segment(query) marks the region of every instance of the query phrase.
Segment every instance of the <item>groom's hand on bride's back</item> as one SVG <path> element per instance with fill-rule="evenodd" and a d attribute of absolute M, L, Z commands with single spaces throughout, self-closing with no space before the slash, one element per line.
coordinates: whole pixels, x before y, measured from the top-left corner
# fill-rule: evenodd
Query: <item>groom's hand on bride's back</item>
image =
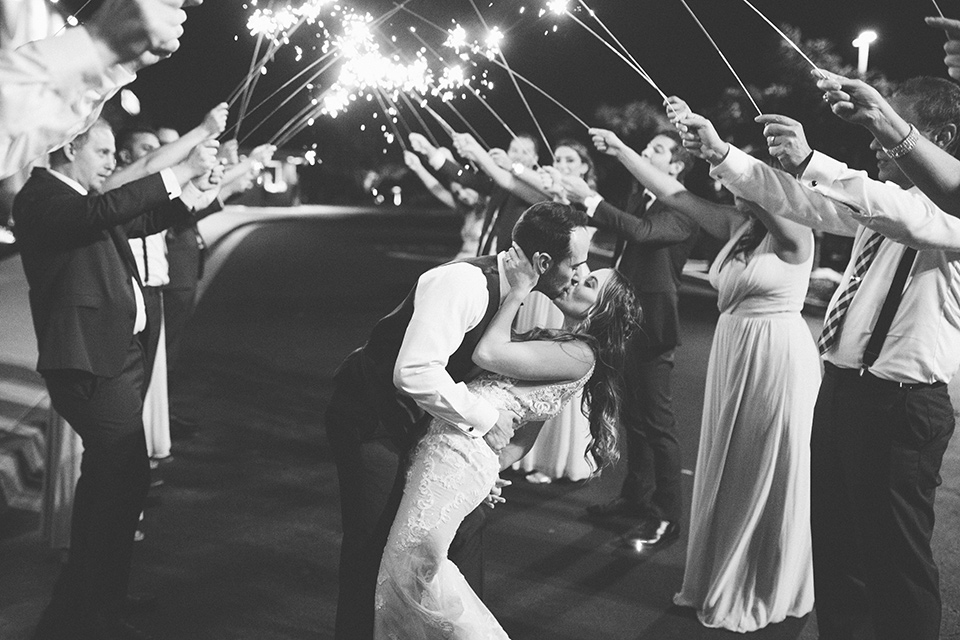
<path fill-rule="evenodd" d="M 494 451 L 498 453 L 509 443 L 514 434 L 519 418 L 517 414 L 512 411 L 506 410 L 499 410 L 499 418 L 496 424 L 484 435 L 484 439 L 490 448 Z"/>

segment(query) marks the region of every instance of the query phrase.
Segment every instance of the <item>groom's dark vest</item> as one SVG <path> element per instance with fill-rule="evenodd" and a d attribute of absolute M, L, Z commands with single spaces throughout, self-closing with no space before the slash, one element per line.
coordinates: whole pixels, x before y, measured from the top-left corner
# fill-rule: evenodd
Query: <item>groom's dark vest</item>
<path fill-rule="evenodd" d="M 335 377 L 338 388 L 352 396 L 354 402 L 365 402 L 367 419 L 355 425 L 362 440 L 387 435 L 405 449 L 420 436 L 429 417 L 411 398 L 397 389 L 392 382 L 397 357 L 414 310 L 415 285 L 403 302 L 393 311 L 378 322 L 373 329 L 366 345 L 350 354 L 341 366 Z M 446 370 L 455 382 L 465 381 L 476 369 L 471 354 L 500 305 L 500 284 L 496 255 L 463 260 L 480 268 L 487 282 L 488 299 L 487 308 L 480 323 L 464 335 L 463 341 L 447 361 Z"/>

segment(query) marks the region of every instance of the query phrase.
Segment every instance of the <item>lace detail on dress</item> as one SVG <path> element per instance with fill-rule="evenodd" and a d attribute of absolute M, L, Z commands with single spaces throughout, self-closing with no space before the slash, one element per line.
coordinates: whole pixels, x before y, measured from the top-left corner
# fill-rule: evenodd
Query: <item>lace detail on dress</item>
<path fill-rule="evenodd" d="M 403 497 L 382 558 L 375 597 L 377 638 L 418 639 L 468 639 L 506 638 L 506 634 L 447 557 L 449 546 L 461 522 L 488 494 L 499 474 L 499 457 L 482 438 L 470 437 L 443 420 L 434 419 L 425 435 L 414 450 Z M 593 371 L 576 381 L 556 384 L 532 385 L 494 374 L 485 374 L 468 384 L 469 388 L 497 408 L 515 410 L 521 417 L 521 423 L 544 420 L 556 415 L 567 401 L 583 388 Z"/>

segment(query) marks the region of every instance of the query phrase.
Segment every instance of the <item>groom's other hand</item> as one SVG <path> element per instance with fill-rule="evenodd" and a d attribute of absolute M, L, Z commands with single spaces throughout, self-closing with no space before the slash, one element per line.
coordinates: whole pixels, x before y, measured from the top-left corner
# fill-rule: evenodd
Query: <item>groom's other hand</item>
<path fill-rule="evenodd" d="M 519 417 L 516 413 L 508 410 L 499 410 L 500 415 L 496 424 L 484 435 L 484 439 L 490 448 L 495 452 L 499 453 L 510 441 L 514 434 Z"/>

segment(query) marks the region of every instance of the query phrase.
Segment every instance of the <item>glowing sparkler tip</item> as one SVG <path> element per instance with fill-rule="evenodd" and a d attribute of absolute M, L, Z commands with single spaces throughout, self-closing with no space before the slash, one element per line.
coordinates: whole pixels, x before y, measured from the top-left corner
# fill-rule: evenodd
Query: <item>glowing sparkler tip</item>
<path fill-rule="evenodd" d="M 564 15 L 567 11 L 567 0 L 549 0 L 546 4 L 548 11 L 556 15 Z"/>

